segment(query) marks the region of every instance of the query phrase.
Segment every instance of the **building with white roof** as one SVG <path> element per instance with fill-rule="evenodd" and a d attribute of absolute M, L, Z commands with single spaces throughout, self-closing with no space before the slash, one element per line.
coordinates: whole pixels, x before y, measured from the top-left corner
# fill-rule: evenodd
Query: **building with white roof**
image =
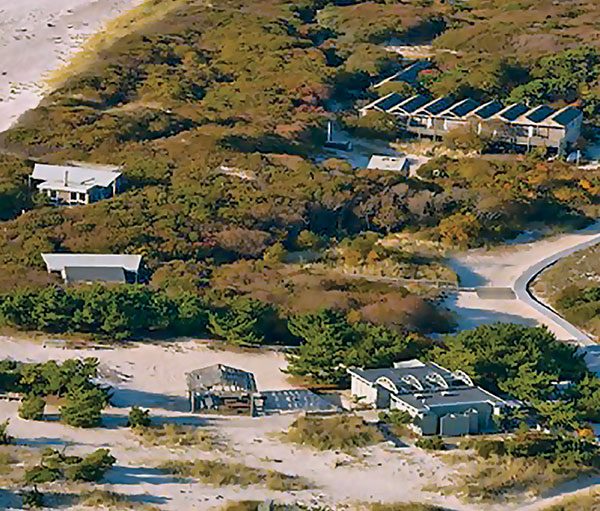
<path fill-rule="evenodd" d="M 383 170 L 399 172 L 405 174 L 408 172 L 408 161 L 406 157 L 400 156 L 399 157 L 380 155 L 372 155 L 368 164 L 367 168 L 371 170 Z"/>
<path fill-rule="evenodd" d="M 121 174 L 115 166 L 109 169 L 91 166 L 67 166 L 40 164 L 36 164 L 32 173 L 29 178 L 30 184 L 49 197 L 51 201 L 60 204 L 72 205 L 89 204 L 116 195 L 119 189 Z"/>
<path fill-rule="evenodd" d="M 53 254 L 41 254 L 49 273 L 59 273 L 67 284 L 100 282 L 111 283 L 121 283 L 137 281 L 142 256 L 138 255 L 114 254 L 79 254 L 55 253 Z"/>
<path fill-rule="evenodd" d="M 556 109 L 546 105 L 531 107 L 519 103 L 506 105 L 496 100 L 482 103 L 471 98 L 457 100 L 450 96 L 435 98 L 420 94 L 406 98 L 397 93 L 391 93 L 368 104 L 359 110 L 361 116 L 367 115 L 371 111 L 384 112 L 396 116 L 400 128 L 420 136 L 440 137 L 454 129 L 471 126 L 480 134 L 489 133 L 496 141 L 529 148 L 536 147 L 546 147 L 563 153 L 579 139 L 583 117 L 581 110 L 572 106 Z"/>

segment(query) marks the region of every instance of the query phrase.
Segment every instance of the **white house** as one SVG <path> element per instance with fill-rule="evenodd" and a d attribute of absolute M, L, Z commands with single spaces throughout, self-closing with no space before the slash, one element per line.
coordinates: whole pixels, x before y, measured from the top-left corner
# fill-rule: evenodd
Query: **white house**
<path fill-rule="evenodd" d="M 41 254 L 49 273 L 59 273 L 67 284 L 78 283 L 104 282 L 109 283 L 121 283 L 137 281 L 142 257 L 138 255 L 110 254 L 78 254 L 57 253 L 53 254 Z"/>

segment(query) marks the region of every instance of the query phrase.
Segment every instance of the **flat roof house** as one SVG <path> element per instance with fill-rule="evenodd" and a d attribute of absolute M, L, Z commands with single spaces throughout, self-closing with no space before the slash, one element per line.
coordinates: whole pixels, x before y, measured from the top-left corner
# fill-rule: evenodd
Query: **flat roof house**
<path fill-rule="evenodd" d="M 372 369 L 350 369 L 352 397 L 363 398 L 363 403 L 371 405 L 376 408 L 387 408 L 407 411 L 413 418 L 414 427 L 423 435 L 438 435 L 455 436 L 485 432 L 493 428 L 493 416 L 498 414 L 502 408 L 508 406 L 508 402 L 473 384 L 472 380 L 462 371 L 452 372 L 432 362 L 422 362 L 417 359 L 394 364 L 394 368 Z"/>
<path fill-rule="evenodd" d="M 73 166 L 65 166 L 41 164 L 36 164 L 32 173 L 29 178 L 30 186 L 34 186 L 42 193 L 46 194 L 53 203 L 71 205 L 87 204 L 115 196 L 119 192 L 121 174 L 114 166 L 108 171 L 106 167 L 102 168 Z"/>
<path fill-rule="evenodd" d="M 137 282 L 142 256 L 138 255 L 104 254 L 75 254 L 57 253 L 55 254 L 41 254 L 49 273 L 59 273 L 66 284 L 102 282 L 109 283 L 116 283 Z"/>
<path fill-rule="evenodd" d="M 450 96 L 434 99 L 421 95 L 404 98 L 399 93 L 391 93 L 368 104 L 359 110 L 362 116 L 373 110 L 387 113 L 396 117 L 400 128 L 420 136 L 440 137 L 449 132 L 462 126 L 472 125 L 479 133 L 490 133 L 497 141 L 524 147 L 547 147 L 555 150 L 560 154 L 564 153 L 568 147 L 576 142 L 580 135 L 583 116 L 582 112 L 573 106 L 568 106 L 558 110 L 547 105 L 531 107 L 519 103 L 504 105 L 498 101 L 492 101 L 481 103 L 471 98 L 457 100 Z"/>
<path fill-rule="evenodd" d="M 409 167 L 407 158 L 402 156 L 397 157 L 381 155 L 372 155 L 368 164 L 367 168 L 371 170 L 384 170 L 398 172 L 404 175 L 408 174 L 408 167 Z"/>

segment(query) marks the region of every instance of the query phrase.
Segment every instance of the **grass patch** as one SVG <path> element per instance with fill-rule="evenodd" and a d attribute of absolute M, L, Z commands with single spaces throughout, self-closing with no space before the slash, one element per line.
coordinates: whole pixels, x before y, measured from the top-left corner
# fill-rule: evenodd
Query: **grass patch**
<path fill-rule="evenodd" d="M 310 489 L 315 486 L 301 477 L 284 474 L 273 470 L 267 470 L 250 467 L 239 463 L 235 463 L 218 460 L 203 460 L 185 461 L 173 460 L 162 464 L 158 467 L 171 474 L 182 477 L 191 478 L 205 484 L 213 485 L 217 487 L 221 486 L 232 485 L 244 487 L 252 485 L 261 485 L 273 491 L 293 491 Z"/>
<path fill-rule="evenodd" d="M 197 427 L 173 424 L 166 423 L 160 426 L 139 426 L 132 428 L 133 432 L 144 445 L 151 446 L 182 447 L 198 447 L 207 450 L 223 449 L 223 444 L 219 442 L 218 436 L 213 433 Z"/>
<path fill-rule="evenodd" d="M 366 509 L 370 511 L 445 511 L 445 509 L 438 506 L 428 504 L 420 503 L 385 503 L 373 503 L 367 505 Z"/>
<path fill-rule="evenodd" d="M 473 470 L 458 478 L 454 493 L 469 499 L 476 499 L 491 501 L 513 494 L 530 493 L 537 495 L 573 478 L 574 473 L 558 473 L 551 468 L 551 464 L 547 460 L 528 458 L 530 459 L 505 457 L 499 458 L 493 457 L 487 460 L 478 460 Z"/>
<path fill-rule="evenodd" d="M 290 442 L 309 446 L 321 450 L 334 450 L 351 451 L 357 448 L 361 448 L 376 444 L 383 441 L 384 437 L 376 427 L 366 423 L 361 417 L 350 415 L 337 416 L 321 418 L 317 417 L 301 417 L 295 421 L 284 435 L 284 439 Z"/>
<path fill-rule="evenodd" d="M 98 509 L 144 511 L 157 511 L 160 509 L 156 506 L 132 501 L 129 496 L 109 491 L 101 490 L 95 490 L 87 494 L 81 496 L 79 500 L 78 505 L 85 508 Z"/>
<path fill-rule="evenodd" d="M 596 490 L 590 490 L 585 492 L 579 493 L 575 496 L 565 498 L 557 504 L 554 504 L 548 507 L 543 508 L 541 511 L 597 511 L 600 507 L 600 491 Z"/>

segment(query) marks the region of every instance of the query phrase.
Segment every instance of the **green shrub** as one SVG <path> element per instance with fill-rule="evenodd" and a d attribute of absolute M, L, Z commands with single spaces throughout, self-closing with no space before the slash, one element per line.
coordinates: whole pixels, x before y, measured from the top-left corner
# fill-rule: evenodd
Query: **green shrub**
<path fill-rule="evenodd" d="M 24 491 L 21 493 L 23 508 L 38 508 L 43 507 L 44 501 L 43 494 L 37 490 L 37 488 L 32 489 L 34 490 Z"/>
<path fill-rule="evenodd" d="M 58 469 L 54 469 L 43 466 L 39 465 L 41 466 L 36 466 L 26 471 L 24 477 L 24 481 L 29 484 L 38 484 L 52 482 L 62 479 L 62 472 Z"/>
<path fill-rule="evenodd" d="M 423 437 L 418 440 L 415 444 L 416 447 L 426 450 L 438 450 L 436 451 L 446 450 L 446 446 L 443 440 L 440 436 L 432 436 L 428 437 Z"/>
<path fill-rule="evenodd" d="M 102 410 L 107 404 L 107 397 L 105 392 L 97 388 L 90 389 L 76 389 L 68 394 L 66 404 L 60 408 L 61 421 L 74 427 L 87 428 L 98 426 L 101 422 Z"/>
<path fill-rule="evenodd" d="M 18 411 L 19 415 L 22 419 L 29 420 L 40 420 L 43 416 L 46 403 L 44 398 L 42 397 L 31 394 L 27 394 L 24 398 L 20 406 Z"/>
<path fill-rule="evenodd" d="M 113 466 L 116 460 L 110 453 L 109 449 L 99 449 L 84 458 L 77 464 L 65 468 L 65 478 L 70 480 L 91 482 L 98 481 L 103 477 L 105 472 Z"/>
<path fill-rule="evenodd" d="M 380 412 L 379 417 L 380 420 L 389 424 L 393 426 L 399 426 L 406 425 L 411 423 L 413 418 L 409 413 L 403 410 L 393 409 L 394 410 L 384 411 Z"/>
<path fill-rule="evenodd" d="M 7 430 L 9 423 L 8 419 L 5 421 L 1 423 L 0 424 L 0 445 L 6 445 L 12 443 L 13 439 L 13 437 L 12 436 L 8 434 Z"/>
<path fill-rule="evenodd" d="M 150 410 L 144 410 L 134 405 L 130 411 L 128 417 L 127 427 L 148 427 L 151 425 Z"/>
<path fill-rule="evenodd" d="M 475 448 L 476 451 L 479 456 L 487 460 L 491 455 L 503 456 L 506 452 L 505 443 L 501 440 L 483 440 L 476 443 Z"/>

